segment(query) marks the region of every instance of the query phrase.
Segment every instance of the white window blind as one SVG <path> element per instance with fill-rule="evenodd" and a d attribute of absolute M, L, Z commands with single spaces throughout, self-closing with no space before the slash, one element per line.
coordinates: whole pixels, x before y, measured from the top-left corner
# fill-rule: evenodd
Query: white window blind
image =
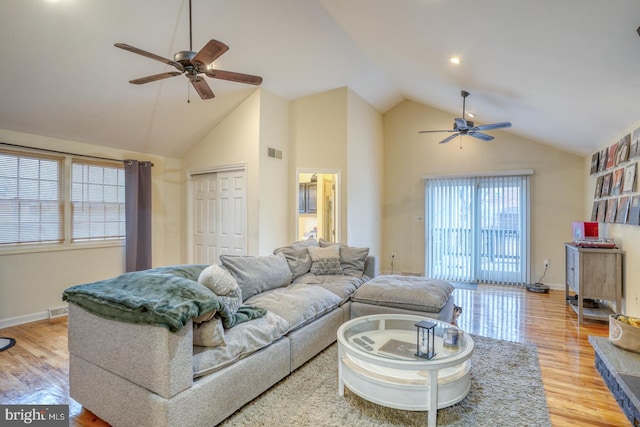
<path fill-rule="evenodd" d="M 529 270 L 528 224 L 529 220 L 529 175 L 508 175 L 504 176 L 493 176 L 430 178 L 426 180 L 425 206 L 426 218 L 426 269 L 429 277 L 452 281 L 506 284 L 524 284 L 528 282 Z"/>
<path fill-rule="evenodd" d="M 0 245 L 9 245 L 60 242 L 64 240 L 63 219 L 63 180 L 62 176 L 64 161 L 63 157 L 58 157 L 0 150 Z"/>
<path fill-rule="evenodd" d="M 72 163 L 71 201 L 72 209 L 72 241 L 122 239 L 125 235 L 125 203 L 124 170 L 123 166 L 83 160 L 74 159 Z"/>

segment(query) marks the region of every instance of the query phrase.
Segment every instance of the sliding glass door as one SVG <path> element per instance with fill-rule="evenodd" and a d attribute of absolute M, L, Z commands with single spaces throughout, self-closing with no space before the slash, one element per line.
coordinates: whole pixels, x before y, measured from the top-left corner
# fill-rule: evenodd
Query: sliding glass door
<path fill-rule="evenodd" d="M 426 257 L 425 264 L 428 277 L 452 281 L 509 284 L 523 284 L 528 282 L 529 270 L 528 266 L 529 178 L 528 174 L 514 174 L 506 176 L 490 176 L 431 178 L 426 179 L 425 205 L 426 219 Z"/>

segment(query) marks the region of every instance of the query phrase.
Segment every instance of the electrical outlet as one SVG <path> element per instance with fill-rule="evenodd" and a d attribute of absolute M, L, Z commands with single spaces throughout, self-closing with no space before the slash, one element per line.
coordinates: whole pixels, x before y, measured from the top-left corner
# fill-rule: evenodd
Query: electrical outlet
<path fill-rule="evenodd" d="M 544 261 L 544 267 L 547 268 L 549 267 L 549 261 L 550 260 L 546 259 Z"/>

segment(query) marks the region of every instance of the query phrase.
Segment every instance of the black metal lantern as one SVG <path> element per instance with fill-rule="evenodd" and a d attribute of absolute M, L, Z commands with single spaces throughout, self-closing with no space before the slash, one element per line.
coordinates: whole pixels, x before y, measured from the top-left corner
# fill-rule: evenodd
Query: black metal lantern
<path fill-rule="evenodd" d="M 423 358 L 430 359 L 435 356 L 435 323 L 424 320 L 415 324 L 417 331 L 417 347 L 416 356 Z"/>

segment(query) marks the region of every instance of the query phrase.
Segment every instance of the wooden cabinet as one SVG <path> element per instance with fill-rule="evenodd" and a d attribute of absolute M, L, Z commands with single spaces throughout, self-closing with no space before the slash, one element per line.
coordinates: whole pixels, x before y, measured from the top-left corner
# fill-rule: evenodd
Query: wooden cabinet
<path fill-rule="evenodd" d="M 577 304 L 570 304 L 578 314 L 578 322 L 582 323 L 583 319 L 605 320 L 612 311 L 603 304 L 599 303 L 597 308 L 588 308 L 583 305 L 584 298 L 589 299 L 615 302 L 616 310 L 620 311 L 622 292 L 622 267 L 624 251 L 616 249 L 581 248 L 566 242 L 566 296 L 568 302 L 570 290 L 578 294 Z"/>
<path fill-rule="evenodd" d="M 308 183 L 299 183 L 299 213 L 317 213 L 317 182 L 310 182 Z"/>

